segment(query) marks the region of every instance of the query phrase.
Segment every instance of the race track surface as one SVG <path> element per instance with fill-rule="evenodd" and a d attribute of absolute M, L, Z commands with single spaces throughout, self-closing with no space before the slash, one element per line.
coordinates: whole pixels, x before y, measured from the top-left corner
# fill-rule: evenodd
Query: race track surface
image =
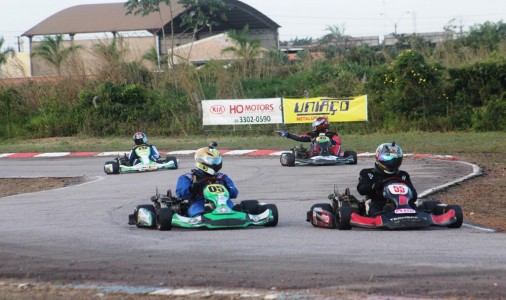
<path fill-rule="evenodd" d="M 361 157 L 357 165 L 317 167 L 281 167 L 278 156 L 248 157 L 225 156 L 223 171 L 233 178 L 239 190 L 239 200 L 254 199 L 278 205 L 279 217 L 278 227 L 212 231 L 180 229 L 164 232 L 142 229 L 127 225 L 128 216 L 137 204 L 148 204 L 157 187 L 162 192 L 175 187 L 178 176 L 192 168 L 194 157 L 181 155 L 179 169 L 147 173 L 112 175 L 103 174 L 103 165 L 108 157 L 22 158 L 0 160 L 0 177 L 81 177 L 81 183 L 60 189 L 0 198 L 0 277 L 34 279 L 64 283 L 166 288 L 207 288 L 220 289 L 251 288 L 269 291 L 297 290 L 307 294 L 313 291 L 358 291 L 387 295 L 407 295 L 437 297 L 462 296 L 478 298 L 500 298 L 506 296 L 506 235 L 466 225 L 459 229 L 434 228 L 414 231 L 395 231 L 355 229 L 347 231 L 314 228 L 304 219 L 311 205 L 320 202 L 328 202 L 327 195 L 332 192 L 335 184 L 342 189 L 349 187 L 355 196 L 359 169 L 373 166 L 373 158 Z M 468 175 L 474 170 L 470 164 L 448 160 L 406 158 L 402 168 L 409 172 L 419 193 Z"/>

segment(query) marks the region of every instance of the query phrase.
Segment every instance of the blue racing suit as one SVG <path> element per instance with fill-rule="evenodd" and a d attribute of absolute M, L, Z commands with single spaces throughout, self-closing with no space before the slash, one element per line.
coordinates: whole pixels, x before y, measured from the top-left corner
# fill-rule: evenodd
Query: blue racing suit
<path fill-rule="evenodd" d="M 156 147 L 152 145 L 146 144 L 142 145 L 138 145 L 134 147 L 131 151 L 129 155 L 129 161 L 131 166 L 135 165 L 135 164 L 139 163 L 139 156 L 137 152 L 138 151 L 144 151 L 148 150 L 149 152 L 149 159 L 155 162 L 159 159 L 160 156 L 158 151 Z"/>
<path fill-rule="evenodd" d="M 183 199 L 188 199 L 191 203 L 188 209 L 188 216 L 191 217 L 195 216 L 204 212 L 205 200 L 202 194 L 202 190 L 196 191 L 191 187 L 194 181 L 194 170 L 189 172 L 180 176 L 177 183 L 176 188 L 176 196 Z M 218 173 L 213 177 L 219 178 L 223 178 L 225 181 L 224 185 L 226 186 L 229 192 L 230 198 L 227 203 L 230 208 L 232 208 L 234 204 L 230 199 L 238 198 L 238 191 L 233 181 L 226 174 L 222 173 Z"/>

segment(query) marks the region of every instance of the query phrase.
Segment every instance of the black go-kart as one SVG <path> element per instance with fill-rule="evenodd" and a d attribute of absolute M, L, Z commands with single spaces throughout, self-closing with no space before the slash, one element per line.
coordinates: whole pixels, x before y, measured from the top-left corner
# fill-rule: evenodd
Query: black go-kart
<path fill-rule="evenodd" d="M 412 198 L 412 192 L 408 185 L 402 179 L 396 178 L 391 178 L 387 180 L 383 190 L 383 194 L 387 199 L 387 203 L 381 212 L 373 216 L 367 215 L 367 200 L 359 199 L 351 195 L 348 187 L 343 194 L 340 194 L 336 185 L 334 188 L 334 193 L 328 196 L 332 203 L 322 203 L 314 204 L 308 212 L 306 221 L 310 222 L 314 227 L 335 228 L 342 230 L 348 230 L 354 227 L 392 229 L 418 229 L 433 226 L 452 228 L 461 228 L 463 221 L 463 213 L 460 205 L 448 205 L 436 200 L 426 200 L 418 199 L 419 204 L 414 208 L 408 204 Z"/>
<path fill-rule="evenodd" d="M 281 166 L 307 166 L 305 165 L 322 166 L 344 164 L 354 165 L 358 163 L 357 154 L 355 151 L 347 151 L 341 152 L 341 149 L 338 150 L 338 155 L 334 155 L 330 153 L 329 148 L 331 144 L 330 138 L 324 135 L 319 135 L 315 140 L 310 147 L 316 147 L 320 149 L 319 155 L 310 156 L 310 151 L 301 144 L 300 146 L 292 148 L 290 152 L 285 152 L 281 154 L 280 159 Z"/>

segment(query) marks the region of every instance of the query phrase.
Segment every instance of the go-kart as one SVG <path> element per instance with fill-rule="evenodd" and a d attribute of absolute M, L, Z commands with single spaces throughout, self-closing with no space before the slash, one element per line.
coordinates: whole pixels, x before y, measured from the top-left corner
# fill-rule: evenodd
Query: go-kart
<path fill-rule="evenodd" d="M 356 151 L 344 151 L 342 154 L 340 147 L 337 152 L 338 155 L 334 155 L 330 153 L 329 148 L 332 145 L 329 137 L 323 134 L 322 135 L 317 136 L 311 146 L 314 150 L 319 149 L 319 155 L 310 156 L 310 151 L 301 144 L 299 147 L 295 147 L 291 149 L 291 152 L 285 152 L 281 154 L 280 159 L 281 166 L 290 166 L 301 165 L 299 166 L 312 165 L 318 166 L 327 165 L 348 164 L 353 165 L 358 163 Z"/>
<path fill-rule="evenodd" d="M 151 197 L 152 204 L 139 205 L 135 208 L 134 213 L 129 215 L 129 225 L 135 225 L 141 228 L 156 228 L 161 231 L 170 230 L 174 227 L 189 228 L 203 228 L 212 229 L 235 228 L 244 228 L 250 226 L 258 226 L 273 227 L 277 225 L 278 221 L 278 211 L 276 205 L 261 203 L 256 200 L 244 200 L 230 208 L 227 203 L 229 199 L 229 193 L 226 187 L 222 183 L 223 179 L 219 178 L 214 178 L 203 188 L 203 195 L 205 198 L 205 213 L 192 217 L 187 216 L 188 209 L 190 205 L 190 201 L 172 196 L 171 190 L 168 190 L 166 195 L 160 194 L 157 190 L 155 195 Z"/>
<path fill-rule="evenodd" d="M 164 159 L 159 159 L 156 161 L 151 160 L 149 156 L 150 152 L 149 147 L 139 147 L 135 150 L 139 158 L 135 164 L 131 165 L 129 159 L 125 153 L 122 157 L 118 155 L 113 161 L 107 161 L 104 165 L 104 172 L 107 174 L 116 174 L 132 172 L 141 172 L 161 170 L 168 169 L 178 169 L 178 159 L 172 156 L 168 156 Z"/>
<path fill-rule="evenodd" d="M 417 229 L 435 226 L 453 228 L 461 228 L 463 221 L 463 213 L 460 205 L 448 205 L 436 200 L 429 200 L 419 199 L 415 209 L 408 204 L 413 196 L 412 192 L 406 182 L 398 178 L 387 179 L 383 189 L 383 195 L 388 200 L 382 211 L 374 216 L 369 216 L 366 211 L 367 201 L 358 199 L 351 194 L 348 187 L 343 194 L 339 193 L 337 186 L 334 187 L 334 193 L 327 196 L 333 203 L 322 203 L 314 204 L 308 212 L 306 221 L 310 222 L 314 227 L 335 228 L 342 230 L 350 230 L 352 226 L 366 228 L 399 229 Z"/>

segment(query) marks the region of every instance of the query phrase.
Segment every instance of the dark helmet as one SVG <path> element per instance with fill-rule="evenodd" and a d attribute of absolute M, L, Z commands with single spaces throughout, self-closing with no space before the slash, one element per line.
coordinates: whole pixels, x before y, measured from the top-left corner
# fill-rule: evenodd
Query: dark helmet
<path fill-rule="evenodd" d="M 136 132 L 133 137 L 134 143 L 137 145 L 147 144 L 148 140 L 147 135 L 145 133 L 141 132 Z"/>
<path fill-rule="evenodd" d="M 329 121 L 327 117 L 318 117 L 313 121 L 312 126 L 313 133 L 314 132 L 318 132 L 318 133 L 328 129 L 329 127 Z"/>
<path fill-rule="evenodd" d="M 395 174 L 399 169 L 402 163 L 403 155 L 402 149 L 394 143 L 384 143 L 378 146 L 376 150 L 375 157 L 376 161 L 375 163 L 377 168 L 388 174 Z"/>
<path fill-rule="evenodd" d="M 195 166 L 196 166 L 198 172 L 203 172 L 209 175 L 215 176 L 222 167 L 222 157 L 218 150 L 213 147 L 205 147 L 197 150 L 194 157 L 196 162 Z"/>

